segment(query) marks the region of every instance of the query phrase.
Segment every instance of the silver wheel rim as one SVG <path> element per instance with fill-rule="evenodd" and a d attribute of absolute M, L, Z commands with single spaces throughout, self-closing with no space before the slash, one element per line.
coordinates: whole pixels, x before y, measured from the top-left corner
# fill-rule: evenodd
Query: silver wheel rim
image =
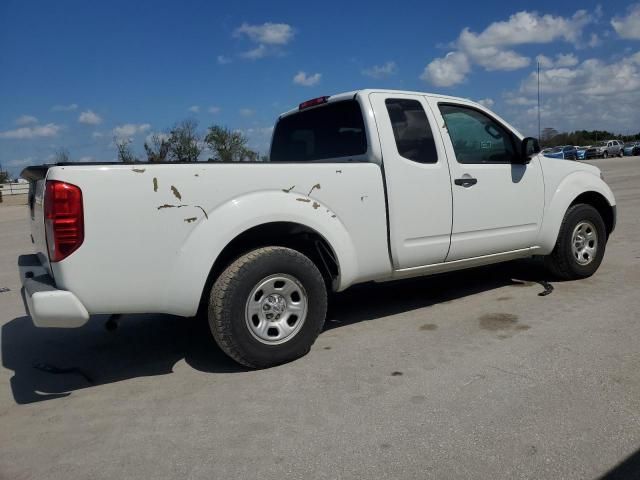
<path fill-rule="evenodd" d="M 574 229 L 572 237 L 572 253 L 577 263 L 581 265 L 587 265 L 593 261 L 597 253 L 598 243 L 597 231 L 594 225 L 588 221 L 580 221 Z"/>
<path fill-rule="evenodd" d="M 308 298 L 305 290 L 301 283 L 294 277 L 286 274 L 275 274 L 261 280 L 252 290 L 246 302 L 245 317 L 247 327 L 254 338 L 263 344 L 276 345 L 284 343 L 292 339 L 301 329 L 306 319 L 308 307 Z"/>

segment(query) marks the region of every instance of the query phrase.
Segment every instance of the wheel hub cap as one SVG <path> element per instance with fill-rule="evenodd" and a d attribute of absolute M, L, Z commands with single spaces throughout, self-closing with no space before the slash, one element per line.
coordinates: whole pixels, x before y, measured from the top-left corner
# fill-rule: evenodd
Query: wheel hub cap
<path fill-rule="evenodd" d="M 254 338 L 262 343 L 273 345 L 282 344 L 294 337 L 300 330 L 305 321 L 308 307 L 308 301 L 306 291 L 300 282 L 292 276 L 285 274 L 276 274 L 263 279 L 252 289 L 246 303 L 245 314 L 246 325 Z"/>
<path fill-rule="evenodd" d="M 577 224 L 573 232 L 571 246 L 573 255 L 578 264 L 582 265 L 586 265 L 592 262 L 596 255 L 598 246 L 597 232 L 594 225 L 588 221 L 582 221 Z"/>

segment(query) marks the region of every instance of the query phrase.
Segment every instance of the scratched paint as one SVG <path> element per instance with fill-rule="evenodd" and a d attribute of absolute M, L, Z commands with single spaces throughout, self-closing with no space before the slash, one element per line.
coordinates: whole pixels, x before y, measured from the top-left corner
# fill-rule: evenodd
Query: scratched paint
<path fill-rule="evenodd" d="M 313 185 L 310 190 L 307 196 L 310 196 L 312 192 L 316 189 L 320 190 L 321 189 L 321 185 L 319 183 L 314 185 Z"/>
<path fill-rule="evenodd" d="M 197 217 L 188 217 L 190 218 L 186 218 L 183 220 L 187 223 L 191 223 L 196 221 L 197 219 Z"/>
<path fill-rule="evenodd" d="M 147 170 L 143 168 L 142 169 L 134 168 L 133 167 L 132 172 L 137 173 L 143 173 Z"/>
<path fill-rule="evenodd" d="M 180 193 L 176 187 L 172 185 L 170 187 L 173 194 L 178 200 L 182 200 L 182 197 Z"/>
<path fill-rule="evenodd" d="M 158 181 L 156 177 L 154 177 L 153 180 L 153 186 L 154 192 L 157 192 L 158 190 Z"/>

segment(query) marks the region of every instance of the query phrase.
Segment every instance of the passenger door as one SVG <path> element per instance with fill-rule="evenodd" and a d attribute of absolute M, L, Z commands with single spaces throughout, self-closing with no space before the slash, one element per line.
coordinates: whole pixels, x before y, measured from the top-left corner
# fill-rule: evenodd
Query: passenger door
<path fill-rule="evenodd" d="M 534 246 L 542 219 L 544 203 L 544 188 L 541 167 L 536 156 L 527 164 L 516 164 L 519 148 L 519 139 L 505 126 L 486 111 L 473 105 L 430 97 L 429 102 L 440 127 L 451 169 L 453 202 L 453 219 L 451 245 L 446 261 L 452 261 L 527 248 Z"/>
<path fill-rule="evenodd" d="M 452 220 L 451 180 L 446 156 L 434 118 L 423 96 L 401 94 L 371 93 L 369 98 L 374 112 L 383 156 L 383 169 L 386 183 L 389 214 L 390 248 L 395 270 L 444 262 L 449 248 Z"/>

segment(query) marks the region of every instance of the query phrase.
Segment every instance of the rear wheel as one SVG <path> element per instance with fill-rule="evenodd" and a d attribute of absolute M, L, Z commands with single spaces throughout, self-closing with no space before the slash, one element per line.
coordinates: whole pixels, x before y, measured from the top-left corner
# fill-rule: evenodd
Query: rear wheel
<path fill-rule="evenodd" d="M 211 292 L 208 313 L 209 324 L 214 338 L 223 351 L 237 362 L 252 368 L 264 368 L 288 362 L 305 355 L 310 349 L 322 329 L 326 315 L 327 297 L 325 282 L 317 267 L 309 258 L 297 251 L 282 247 L 264 247 L 245 254 L 230 265 L 215 282 Z"/>
<path fill-rule="evenodd" d="M 607 238 L 606 227 L 598 211 L 592 206 L 585 204 L 578 204 L 569 208 L 563 220 L 555 247 L 551 254 L 545 257 L 545 264 L 554 276 L 567 280 L 585 278 L 593 275 L 599 267 L 604 255 Z"/>

